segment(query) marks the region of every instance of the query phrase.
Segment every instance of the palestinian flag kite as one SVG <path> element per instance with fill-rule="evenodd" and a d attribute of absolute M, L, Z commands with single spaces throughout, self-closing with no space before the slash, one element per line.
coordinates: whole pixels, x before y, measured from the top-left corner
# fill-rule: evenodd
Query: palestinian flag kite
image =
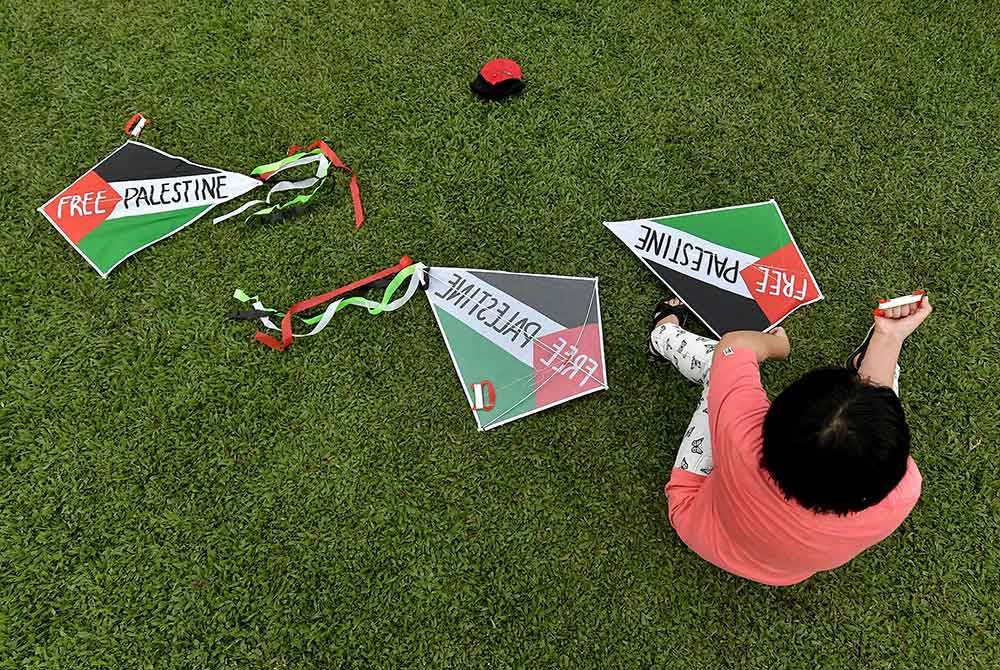
<path fill-rule="evenodd" d="M 440 267 L 426 268 L 427 282 L 426 293 L 480 430 L 487 430 L 578 397 L 607 388 L 597 279 Z"/>
<path fill-rule="evenodd" d="M 597 279 L 440 267 L 430 268 L 405 256 L 399 263 L 327 292 L 299 302 L 283 312 L 268 307 L 257 297 L 238 289 L 232 297 L 254 309 L 230 314 L 233 319 L 259 321 L 265 330 L 256 333 L 256 340 L 275 350 L 284 351 L 298 338 L 318 334 L 347 306 L 361 307 L 373 315 L 399 310 L 422 288 L 426 293 L 480 430 L 486 430 L 607 387 Z M 382 298 L 370 299 L 358 293 L 383 287 Z M 322 310 L 310 316 L 304 315 L 326 304 Z M 295 323 L 308 329 L 294 332 Z M 280 340 L 266 331 L 280 332 Z"/>
<path fill-rule="evenodd" d="M 167 153 L 135 140 L 129 140 L 38 209 L 103 278 L 128 257 L 191 224 L 216 206 L 239 197 L 262 185 L 273 183 L 264 200 L 253 200 L 216 219 L 216 223 L 245 213 L 248 219 L 263 217 L 273 221 L 300 214 L 327 180 L 331 166 L 352 175 L 349 186 L 354 208 L 355 228 L 361 228 L 364 218 L 357 178 L 324 141 L 317 140 L 304 149 L 293 145 L 285 158 L 255 168 L 249 176 L 204 166 Z M 275 175 L 305 166 L 315 167 L 315 175 L 293 181 L 271 181 Z M 126 124 L 125 133 L 133 138 L 139 136 L 148 120 L 136 113 Z M 276 194 L 285 194 L 283 202 L 271 201 Z"/>
<path fill-rule="evenodd" d="M 126 258 L 188 226 L 216 206 L 238 197 L 261 185 L 262 181 L 240 174 L 203 166 L 136 141 L 128 141 L 38 209 L 82 256 L 104 277 Z"/>
<path fill-rule="evenodd" d="M 800 307 L 819 301 L 823 296 L 775 201 L 648 219 L 604 223 L 608 228 L 718 336 L 734 330 L 768 331 Z"/>

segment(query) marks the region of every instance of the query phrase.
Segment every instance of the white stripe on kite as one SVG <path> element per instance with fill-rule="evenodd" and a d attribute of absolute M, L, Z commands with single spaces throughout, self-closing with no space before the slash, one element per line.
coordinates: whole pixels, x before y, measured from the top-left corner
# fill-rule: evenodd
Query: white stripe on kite
<path fill-rule="evenodd" d="M 529 343 L 554 332 L 565 330 L 565 326 L 555 321 L 489 283 L 478 278 L 466 269 L 452 268 L 433 268 L 427 272 L 437 284 L 437 289 L 448 297 L 443 297 L 429 287 L 427 294 L 430 302 L 529 367 L 533 367 L 533 348 Z M 497 305 L 487 308 L 473 301 L 469 296 L 479 296 L 485 293 L 507 305 L 507 309 L 502 312 L 497 309 Z M 471 287 L 475 291 L 464 294 L 451 288 L 451 284 L 441 276 L 449 272 L 462 287 Z M 532 334 L 517 326 L 514 317 L 539 325 L 538 331 Z M 476 317 L 485 313 L 494 317 L 490 323 Z M 495 330 L 499 323 L 502 327 L 502 332 Z"/>
<path fill-rule="evenodd" d="M 116 181 L 109 184 L 122 198 L 107 219 L 167 212 L 194 207 L 214 206 L 236 198 L 260 186 L 262 182 L 238 173 L 220 171 L 210 174 L 154 179 L 143 179 Z"/>
<path fill-rule="evenodd" d="M 657 264 L 696 280 L 752 300 L 754 300 L 740 273 L 744 269 L 754 264 L 759 258 L 735 249 L 728 248 L 665 224 L 646 219 L 632 221 L 606 222 L 606 226 L 640 258 Z M 647 236 L 654 234 L 664 236 L 656 239 L 656 245 L 669 240 L 669 247 L 658 253 L 651 248 L 653 243 Z M 720 272 L 716 266 L 720 258 L 725 260 L 727 269 Z M 727 279 L 728 269 L 732 270 L 733 282 Z M 674 250 L 674 254 L 667 253 L 670 249 Z M 682 251 L 685 262 L 681 262 Z M 698 261 L 693 261 L 696 253 Z"/>

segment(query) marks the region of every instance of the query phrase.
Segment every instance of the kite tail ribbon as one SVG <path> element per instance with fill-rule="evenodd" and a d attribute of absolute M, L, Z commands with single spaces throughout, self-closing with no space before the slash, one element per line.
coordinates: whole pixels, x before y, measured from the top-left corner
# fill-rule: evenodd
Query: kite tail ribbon
<path fill-rule="evenodd" d="M 351 175 L 349 187 L 352 199 L 356 230 L 364 224 L 364 213 L 356 174 L 339 157 L 323 140 L 316 140 L 304 150 L 294 145 L 290 148 L 286 157 L 274 162 L 258 166 L 249 174 L 267 184 L 273 176 L 287 170 L 317 162 L 315 176 L 296 181 L 281 181 L 273 185 L 264 200 L 253 200 L 226 214 L 212 219 L 215 224 L 240 215 L 255 207 L 259 208 L 247 215 L 246 222 L 255 217 L 282 218 L 299 214 L 312 199 L 327 180 L 330 165 Z M 295 190 L 306 191 L 285 202 L 278 204 L 271 202 L 272 196 L 278 193 Z"/>
<path fill-rule="evenodd" d="M 403 256 L 398 264 L 379 271 L 367 277 L 297 303 L 284 313 L 265 307 L 256 297 L 250 297 L 244 292 L 238 289 L 233 296 L 243 302 L 253 301 L 254 312 L 237 312 L 232 317 L 241 319 L 259 318 L 265 327 L 281 331 L 281 340 L 263 331 L 256 332 L 255 339 L 273 350 L 284 351 L 293 343 L 295 337 L 311 336 L 325 328 L 335 313 L 349 304 L 365 308 L 373 315 L 398 309 L 409 300 L 422 285 L 424 264 L 415 264 L 408 256 Z M 297 334 L 292 332 L 292 320 L 294 316 L 337 298 L 322 314 L 303 319 L 306 324 L 315 326 L 307 333 Z M 376 302 L 359 296 L 346 297 L 351 293 L 376 284 L 394 275 L 380 301 Z M 404 295 L 393 300 L 394 295 L 407 278 L 411 281 Z M 272 316 L 281 318 L 280 327 L 271 320 Z"/>
<path fill-rule="evenodd" d="M 355 223 L 355 228 L 360 230 L 365 220 L 357 177 L 351 168 L 345 164 L 329 146 L 322 140 L 315 140 L 308 148 L 308 150 L 319 150 L 328 158 L 335 168 L 346 172 L 351 176 L 349 187 L 351 193 Z"/>

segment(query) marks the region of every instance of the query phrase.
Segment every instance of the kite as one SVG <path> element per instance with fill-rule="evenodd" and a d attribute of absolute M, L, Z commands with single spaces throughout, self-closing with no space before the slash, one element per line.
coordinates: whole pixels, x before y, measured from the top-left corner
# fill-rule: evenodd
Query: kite
<path fill-rule="evenodd" d="M 264 331 L 256 333 L 256 340 L 279 352 L 287 349 L 297 337 L 316 335 L 346 306 L 365 308 L 372 316 L 402 308 L 420 289 L 424 289 L 480 430 L 487 430 L 607 387 L 597 279 L 440 267 L 429 268 L 404 256 L 399 263 L 359 280 L 293 305 L 284 313 L 268 307 L 257 297 L 238 289 L 233 297 L 254 309 L 229 315 L 236 319 L 258 320 L 267 329 L 282 333 L 279 339 Z M 357 295 L 358 291 L 385 286 L 381 300 L 373 300 Z M 329 302 L 322 312 L 306 318 L 300 315 Z M 295 320 L 309 327 L 305 332 L 293 332 Z"/>
<path fill-rule="evenodd" d="M 428 284 L 426 294 L 480 430 L 487 430 L 607 387 L 597 279 L 442 267 L 427 269 Z"/>
<path fill-rule="evenodd" d="M 304 150 L 292 146 L 286 158 L 254 169 L 249 176 L 202 165 L 134 140 L 148 123 L 144 117 L 135 114 L 126 125 L 127 141 L 38 209 L 71 245 L 104 278 L 125 259 L 190 225 L 214 208 L 241 196 L 265 184 L 275 175 L 291 169 L 315 164 L 315 175 L 301 180 L 275 182 L 264 200 L 251 201 L 228 215 L 214 219 L 218 222 L 249 211 L 246 218 L 267 217 L 273 220 L 299 213 L 326 181 L 330 165 L 351 172 L 323 141 L 317 141 Z M 363 216 L 356 178 L 352 173 L 351 187 L 356 227 L 361 227 Z M 294 191 L 301 193 L 279 204 L 271 200 L 275 194 Z"/>
<path fill-rule="evenodd" d="M 664 284 L 681 299 L 717 337 L 735 330 L 769 331 L 797 309 L 824 298 L 775 201 L 765 202 L 648 219 L 604 223 Z"/>

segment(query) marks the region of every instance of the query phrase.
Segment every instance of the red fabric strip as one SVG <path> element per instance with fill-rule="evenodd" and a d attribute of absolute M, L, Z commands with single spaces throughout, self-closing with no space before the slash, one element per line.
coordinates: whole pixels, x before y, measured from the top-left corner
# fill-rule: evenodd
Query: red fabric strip
<path fill-rule="evenodd" d="M 379 271 L 369 276 L 351 283 L 294 304 L 286 313 L 282 321 L 282 336 L 280 342 L 272 336 L 264 332 L 258 332 L 255 337 L 261 343 L 277 351 L 283 351 L 291 345 L 294 339 L 292 331 L 292 318 L 295 314 L 306 311 L 346 293 L 353 291 L 366 285 L 395 274 L 413 263 L 412 259 L 408 256 L 403 256 L 397 264 Z"/>
<path fill-rule="evenodd" d="M 277 351 L 284 351 L 286 347 L 278 340 L 269 334 L 260 331 L 255 334 L 255 339 L 259 342 Z"/>
<path fill-rule="evenodd" d="M 356 175 L 323 140 L 316 140 L 306 149 L 309 150 L 319 148 L 335 167 L 346 172 L 351 175 L 350 189 L 353 205 L 356 230 L 359 229 L 363 224 L 365 220 L 358 182 Z"/>
<path fill-rule="evenodd" d="M 129 118 L 124 127 L 125 134 L 130 134 L 132 130 L 135 125 L 143 116 L 139 113 L 135 113 Z M 147 124 L 149 123 L 147 119 Z"/>

